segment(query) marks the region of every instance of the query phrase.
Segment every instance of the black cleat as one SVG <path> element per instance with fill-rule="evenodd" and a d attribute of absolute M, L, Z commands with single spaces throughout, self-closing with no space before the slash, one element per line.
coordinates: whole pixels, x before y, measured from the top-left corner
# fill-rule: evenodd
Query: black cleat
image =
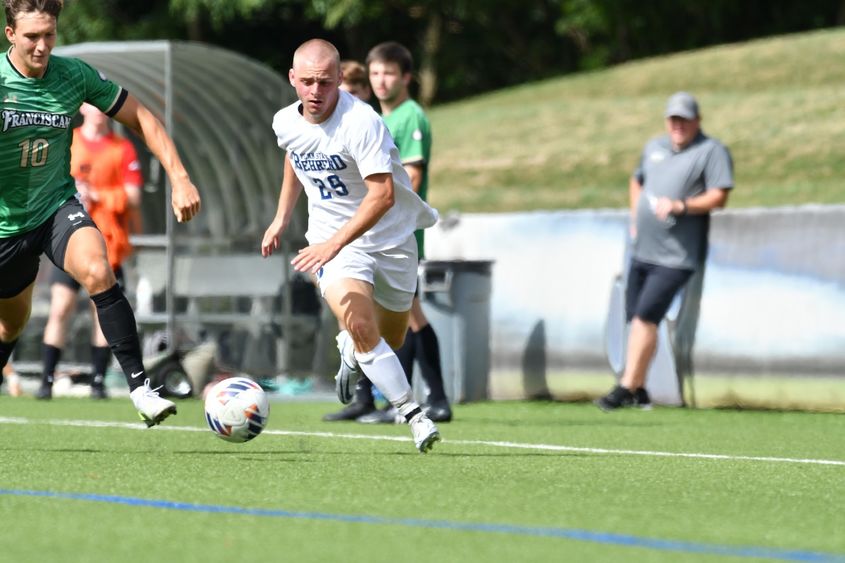
<path fill-rule="evenodd" d="M 652 410 L 652 403 L 649 394 L 645 388 L 639 388 L 634 391 L 634 406 L 641 409 L 646 410 Z"/>
<path fill-rule="evenodd" d="M 432 422 L 450 422 L 452 419 L 452 411 L 447 400 L 444 400 L 438 401 L 434 401 L 429 404 L 423 405 L 422 410 Z"/>
<path fill-rule="evenodd" d="M 356 420 L 358 417 L 366 415 L 375 411 L 375 405 L 372 403 L 366 403 L 354 401 L 340 410 L 335 412 L 326 414 L 322 418 L 323 421 L 347 421 Z"/>
<path fill-rule="evenodd" d="M 42 383 L 35 395 L 35 398 L 39 400 L 48 400 L 52 399 L 52 385 L 44 384 Z"/>
<path fill-rule="evenodd" d="M 91 399 L 100 400 L 108 399 L 108 395 L 104 386 L 102 385 L 91 385 Z"/>
<path fill-rule="evenodd" d="M 607 412 L 625 407 L 634 406 L 635 402 L 635 394 L 621 385 L 616 385 L 608 394 L 595 401 L 595 404 L 604 411 Z"/>

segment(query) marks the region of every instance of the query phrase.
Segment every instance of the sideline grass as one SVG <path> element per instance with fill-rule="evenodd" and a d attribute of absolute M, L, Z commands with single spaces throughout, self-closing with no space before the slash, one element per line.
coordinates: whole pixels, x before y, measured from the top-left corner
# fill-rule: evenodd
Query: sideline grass
<path fill-rule="evenodd" d="M 839 155 L 840 140 L 845 136 L 845 69 L 841 63 L 845 48 L 845 31 L 837 29 L 778 37 L 705 49 L 628 63 L 604 71 L 578 74 L 525 85 L 434 108 L 430 112 L 434 136 L 430 201 L 443 212 L 454 209 L 465 212 L 498 212 L 542 209 L 623 207 L 627 206 L 627 182 L 647 138 L 662 133 L 662 114 L 667 97 L 675 90 L 693 91 L 701 102 L 704 130 L 728 144 L 734 156 L 737 188 L 731 198 L 731 207 L 768 206 L 811 203 L 840 203 L 845 201 L 845 161 Z"/>
<path fill-rule="evenodd" d="M 836 375 L 733 374 L 699 373 L 685 383 L 685 401 L 700 408 L 719 408 L 779 410 L 795 410 L 838 413 L 845 413 L 845 379 Z M 605 394 L 615 383 L 615 377 L 606 369 L 597 371 L 579 370 L 548 371 L 541 380 L 525 381 L 523 373 L 512 370 L 493 370 L 490 375 L 490 397 L 495 400 L 512 400 L 524 397 L 526 388 L 548 390 L 550 397 L 563 401 L 591 401 Z"/>
<path fill-rule="evenodd" d="M 200 402 L 186 400 L 169 426 L 172 430 L 1 423 L 3 489 L 99 494 L 163 501 L 387 519 L 375 523 L 185 511 L 80 500 L 0 495 L 0 515 L 11 532 L 0 536 L 0 551 L 8 561 L 226 561 L 236 558 L 301 561 L 434 561 L 618 561 L 744 561 L 734 550 L 723 556 L 599 542 L 457 529 L 460 524 L 489 524 L 621 534 L 648 541 L 667 540 L 705 545 L 845 554 L 845 517 L 840 502 L 845 491 L 845 467 L 736 459 L 705 459 L 499 447 L 470 441 L 499 441 L 592 448 L 845 460 L 845 419 L 841 415 L 674 410 L 604 414 L 590 405 L 508 402 L 458 406 L 456 421 L 442 428 L 446 440 L 429 456 L 418 455 L 409 441 L 352 440 L 341 435 L 263 435 L 247 445 L 226 444 L 206 431 L 190 432 L 175 427 L 202 427 Z M 62 419 L 134 422 L 127 400 L 98 403 L 68 398 L 47 403 L 1 397 L 1 416 L 44 421 Z M 407 428 L 319 422 L 320 416 L 337 405 L 273 403 L 269 430 L 407 437 Z M 438 529 L 394 521 L 413 517 L 450 523 Z"/>

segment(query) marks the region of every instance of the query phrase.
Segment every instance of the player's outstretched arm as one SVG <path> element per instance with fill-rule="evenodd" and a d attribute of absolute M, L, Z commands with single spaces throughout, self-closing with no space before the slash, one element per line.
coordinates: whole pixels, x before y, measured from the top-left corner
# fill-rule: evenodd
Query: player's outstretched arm
<path fill-rule="evenodd" d="M 133 95 L 129 94 L 122 107 L 114 117 L 118 121 L 130 128 L 142 139 L 150 150 L 162 164 L 170 179 L 172 192 L 171 203 L 174 214 L 179 222 L 185 222 L 190 220 L 200 211 L 200 195 L 190 178 L 182 163 L 173 141 L 160 121 L 142 104 Z"/>
<path fill-rule="evenodd" d="M 303 187 L 296 176 L 289 158 L 286 153 L 284 164 L 284 175 L 276 214 L 272 222 L 265 232 L 261 246 L 261 253 L 263 257 L 268 257 L 279 247 L 281 235 L 287 227 Z"/>

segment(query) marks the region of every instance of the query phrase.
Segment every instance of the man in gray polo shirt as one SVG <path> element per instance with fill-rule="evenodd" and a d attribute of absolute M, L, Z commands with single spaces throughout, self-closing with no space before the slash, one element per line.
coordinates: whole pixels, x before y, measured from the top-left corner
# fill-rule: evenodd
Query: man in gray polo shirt
<path fill-rule="evenodd" d="M 607 411 L 627 406 L 651 407 L 650 399 L 644 387 L 647 371 L 657 346 L 657 327 L 665 315 L 674 297 L 706 258 L 711 210 L 726 206 L 729 190 L 733 189 L 733 163 L 728 149 L 717 140 L 706 136 L 700 129 L 701 117 L 697 101 L 690 93 L 678 92 L 669 98 L 665 114 L 667 134 L 649 141 L 644 148 L 639 165 L 629 182 L 631 217 L 632 255 L 626 291 L 626 317 L 630 326 L 625 369 L 619 384 L 597 402 L 599 407 Z"/>

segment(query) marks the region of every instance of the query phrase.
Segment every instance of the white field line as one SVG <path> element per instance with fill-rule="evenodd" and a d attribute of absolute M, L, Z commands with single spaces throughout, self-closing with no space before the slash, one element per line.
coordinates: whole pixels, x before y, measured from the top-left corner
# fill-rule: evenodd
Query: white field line
<path fill-rule="evenodd" d="M 703 453 L 597 448 L 498 441 L 444 439 L 442 443 L 457 445 L 494 447 L 512 449 L 521 449 L 577 453 L 696 459 L 709 460 L 762 462 L 839 466 L 845 467 L 845 460 L 812 459 L 763 456 L 751 456 Z M 149 430 L 141 423 L 126 423 L 106 421 L 54 419 L 31 419 L 20 417 L 0 417 L 0 424 L 71 426 L 80 427 L 115 428 L 137 430 Z M 410 437 L 345 433 L 266 430 L 262 434 L 281 436 L 298 436 L 322 438 L 404 442 L 411 441 Z M 156 430 L 190 432 L 210 432 L 206 427 L 167 426 L 157 426 Z"/>

